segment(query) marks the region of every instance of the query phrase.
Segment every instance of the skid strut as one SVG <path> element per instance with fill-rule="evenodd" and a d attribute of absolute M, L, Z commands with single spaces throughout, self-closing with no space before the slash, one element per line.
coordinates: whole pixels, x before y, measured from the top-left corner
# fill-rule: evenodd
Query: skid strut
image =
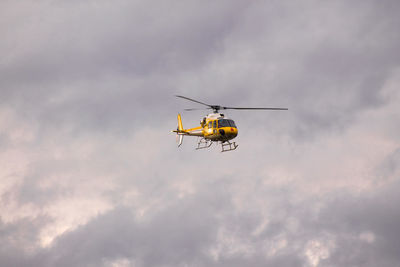
<path fill-rule="evenodd" d="M 212 141 L 204 138 L 203 137 L 199 137 L 197 146 L 196 150 L 201 149 L 208 148 L 212 145 Z"/>
<path fill-rule="evenodd" d="M 222 151 L 220 152 L 225 152 L 235 150 L 238 146 L 235 142 L 223 141 L 225 142 L 221 142 Z"/>

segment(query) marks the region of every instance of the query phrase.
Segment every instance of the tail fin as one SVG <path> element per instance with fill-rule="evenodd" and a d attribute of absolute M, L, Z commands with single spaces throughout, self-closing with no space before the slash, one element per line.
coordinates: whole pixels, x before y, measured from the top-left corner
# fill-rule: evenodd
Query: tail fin
<path fill-rule="evenodd" d="M 178 119 L 178 131 L 183 131 L 183 128 L 181 116 L 179 113 L 177 117 Z"/>
<path fill-rule="evenodd" d="M 177 138 L 177 142 L 178 140 L 178 147 L 180 147 L 183 141 L 183 134 L 178 133 L 184 130 L 183 129 L 183 128 L 181 116 L 179 113 L 177 117 L 178 121 L 177 137 L 178 139 L 179 136 L 179 141 Z"/>

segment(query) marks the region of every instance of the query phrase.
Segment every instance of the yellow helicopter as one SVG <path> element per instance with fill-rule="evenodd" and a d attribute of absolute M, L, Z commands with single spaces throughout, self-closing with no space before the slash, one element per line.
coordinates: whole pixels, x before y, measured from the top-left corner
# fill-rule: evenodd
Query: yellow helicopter
<path fill-rule="evenodd" d="M 209 114 L 201 120 L 199 127 L 184 129 L 183 127 L 181 115 L 178 113 L 178 125 L 177 130 L 172 130 L 177 134 L 178 148 L 182 144 L 184 136 L 197 136 L 198 138 L 197 149 L 209 148 L 214 143 L 220 143 L 222 148 L 221 152 L 225 152 L 234 150 L 239 146 L 234 142 L 229 141 L 233 139 L 238 135 L 238 130 L 234 121 L 228 118 L 223 114 L 219 113 L 219 110 L 233 109 L 236 110 L 289 110 L 286 108 L 250 108 L 232 107 L 228 107 L 217 105 L 211 105 L 180 95 L 175 95 L 176 97 L 184 99 L 204 105 L 209 107 L 205 109 L 212 109 L 214 112 Z M 200 110 L 191 108 L 184 111 Z"/>

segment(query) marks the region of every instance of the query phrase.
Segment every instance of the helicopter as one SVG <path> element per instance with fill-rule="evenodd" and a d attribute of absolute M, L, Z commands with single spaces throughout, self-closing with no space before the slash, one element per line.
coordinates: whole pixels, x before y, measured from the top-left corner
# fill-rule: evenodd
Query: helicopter
<path fill-rule="evenodd" d="M 235 110 L 288 110 L 288 108 L 270 108 L 272 107 L 264 108 L 257 108 L 229 107 L 217 105 L 212 105 L 180 95 L 174 95 L 177 97 L 207 106 L 205 109 L 211 109 L 213 112 L 204 117 L 200 122 L 200 126 L 186 129 L 183 128 L 182 119 L 180 114 L 177 115 L 178 125 L 177 129 L 172 131 L 177 134 L 178 148 L 182 145 L 184 135 L 185 136 L 197 136 L 198 140 L 196 150 L 208 148 L 214 143 L 220 143 L 222 148 L 221 152 L 225 152 L 235 150 L 238 146 L 235 141 L 230 141 L 238 135 L 238 130 L 235 122 L 218 111 L 230 109 Z M 188 109 L 184 109 L 185 111 L 202 110 L 197 108 L 190 108 Z"/>

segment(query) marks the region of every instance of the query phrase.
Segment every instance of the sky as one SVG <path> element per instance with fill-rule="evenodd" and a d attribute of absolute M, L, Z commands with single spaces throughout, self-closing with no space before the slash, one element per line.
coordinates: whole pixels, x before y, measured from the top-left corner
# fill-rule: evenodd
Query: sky
<path fill-rule="evenodd" d="M 335 1 L 298 0 L 292 1 L 261 0 L 179 1 L 85 0 L 81 1 L 51 0 L 2 0 L 0 7 L 0 266 L 106 266 L 111 267 L 182 266 L 400 266 L 400 195 L 400 52 L 400 4 L 397 0 Z M 240 134 L 235 140 L 239 146 L 235 151 L 224 153 L 215 144 L 208 150 L 195 151 L 197 138 L 185 137 L 182 146 L 178 148 L 172 130 L 177 128 L 177 113 L 182 113 L 184 128 L 196 127 L 208 110 L 185 112 L 184 108 L 202 108 L 198 105 L 173 96 L 183 95 L 206 103 L 242 107 L 288 107 L 288 111 L 231 111 L 224 113 L 236 122 Z"/>

